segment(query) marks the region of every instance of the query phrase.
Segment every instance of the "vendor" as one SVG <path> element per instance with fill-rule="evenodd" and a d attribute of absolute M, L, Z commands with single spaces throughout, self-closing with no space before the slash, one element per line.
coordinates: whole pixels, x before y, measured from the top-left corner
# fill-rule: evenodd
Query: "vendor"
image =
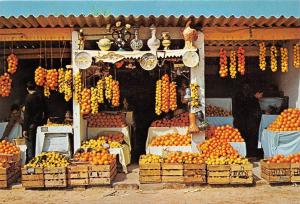
<path fill-rule="evenodd" d="M 234 122 L 234 126 L 238 128 L 244 138 L 246 142 L 247 150 L 247 157 L 258 157 L 258 151 L 257 147 L 258 143 L 258 134 L 261 117 L 262 113 L 259 102 L 259 99 L 263 97 L 263 93 L 260 89 L 255 92 L 252 90 L 250 84 L 247 82 L 242 85 L 242 89 L 237 93 L 233 101 L 234 103 L 233 110 Z"/>
<path fill-rule="evenodd" d="M 174 112 L 174 114 L 175 116 L 184 112 L 188 111 L 188 100 L 184 99 L 184 97 L 186 94 L 186 89 L 189 87 L 188 82 L 185 78 L 181 77 L 182 78 L 177 78 L 176 83 L 178 87 L 177 88 L 177 108 Z"/>
<path fill-rule="evenodd" d="M 64 124 L 68 125 L 72 125 L 73 123 L 72 112 L 70 111 L 66 111 L 65 115 Z"/>
<path fill-rule="evenodd" d="M 23 127 L 23 136 L 24 136 L 26 140 L 27 150 L 27 161 L 30 161 L 35 155 L 36 132 L 38 126 L 43 125 L 44 122 L 47 117 L 47 111 L 45 99 L 43 95 L 36 91 L 36 88 L 34 83 L 30 82 L 27 83 L 27 88 L 28 94 L 25 100 L 24 124 Z"/>
<path fill-rule="evenodd" d="M 22 136 L 22 129 L 21 131 L 22 118 L 21 109 L 19 105 L 15 104 L 14 104 L 11 106 L 9 118 L 8 121 L 8 123 L 5 128 L 2 139 L 7 140 L 11 142 L 12 142 L 13 139 L 18 138 L 21 136 Z M 19 131 L 17 131 L 13 134 L 11 134 L 12 131 L 14 127 L 18 128 L 21 130 Z M 21 134 L 18 134 L 18 132 L 20 132 Z"/>

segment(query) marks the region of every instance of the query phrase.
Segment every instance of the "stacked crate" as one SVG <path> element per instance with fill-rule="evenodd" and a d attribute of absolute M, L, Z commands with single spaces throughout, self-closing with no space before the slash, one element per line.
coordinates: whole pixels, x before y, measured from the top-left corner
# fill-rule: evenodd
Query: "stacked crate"
<path fill-rule="evenodd" d="M 162 182 L 167 183 L 183 183 L 184 179 L 183 174 L 183 164 L 179 163 L 163 163 L 162 166 Z"/>
<path fill-rule="evenodd" d="M 261 177 L 263 178 L 270 183 L 282 183 L 291 182 L 291 164 L 289 163 L 267 163 L 267 161 L 265 160 L 263 160 L 260 162 L 261 166 Z"/>
<path fill-rule="evenodd" d="M 230 184 L 253 184 L 253 164 L 249 164 L 251 163 L 247 164 L 231 164 L 230 167 Z"/>
<path fill-rule="evenodd" d="M 291 166 L 291 182 L 296 183 L 296 182 L 300 182 L 300 163 L 292 163 Z"/>
<path fill-rule="evenodd" d="M 67 171 L 66 167 L 46 167 L 48 168 L 44 168 L 44 172 L 45 186 L 47 188 L 52 188 L 67 187 Z"/>
<path fill-rule="evenodd" d="M 207 168 L 207 180 L 208 184 L 229 184 L 230 182 L 230 165 L 208 165 Z"/>
<path fill-rule="evenodd" d="M 185 164 L 183 165 L 184 169 L 183 174 L 184 178 L 183 179 L 184 183 L 189 184 L 202 184 L 206 183 L 206 164 Z"/>
<path fill-rule="evenodd" d="M 0 167 L 0 188 L 8 188 L 10 185 L 18 180 L 19 177 L 20 179 L 20 171 L 21 173 L 20 163 L 18 162 L 12 162 L 14 163 L 10 163 L 5 167 Z"/>
<path fill-rule="evenodd" d="M 22 168 L 22 185 L 23 187 L 28 189 L 37 188 L 44 188 L 45 186 L 45 181 L 44 177 L 43 168 Z"/>
<path fill-rule="evenodd" d="M 110 164 L 106 165 L 90 165 L 89 168 L 88 173 L 89 181 L 89 185 L 111 185 L 113 180 L 115 177 L 117 173 L 116 162 L 116 160 Z"/>
<path fill-rule="evenodd" d="M 89 184 L 89 180 L 88 176 L 89 166 L 87 163 L 73 163 L 67 167 L 67 180 L 68 186 L 72 187 L 77 186 L 85 186 Z"/>
<path fill-rule="evenodd" d="M 139 180 L 141 184 L 150 183 L 159 183 L 162 181 L 161 174 L 161 164 L 159 163 L 152 163 L 142 164 L 140 161 L 139 163 Z"/>

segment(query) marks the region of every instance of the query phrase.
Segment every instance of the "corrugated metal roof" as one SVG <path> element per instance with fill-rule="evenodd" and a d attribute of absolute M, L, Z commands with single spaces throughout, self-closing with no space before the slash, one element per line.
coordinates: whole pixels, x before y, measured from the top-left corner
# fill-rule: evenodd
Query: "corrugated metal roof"
<path fill-rule="evenodd" d="M 170 16 L 152 16 L 154 15 L 146 16 L 141 15 L 139 16 L 122 16 L 124 15 L 116 16 L 111 15 L 107 16 L 101 15 L 96 16 L 90 15 L 85 16 L 83 15 L 76 16 L 72 15 L 66 16 L 61 15 L 57 16 L 52 15 L 46 16 L 41 15 L 36 17 L 32 15 L 26 17 L 22 16 L 16 17 L 12 16 L 7 18 L 8 17 L 0 16 L 0 28 L 52 28 L 75 27 L 104 27 L 109 23 L 113 24 L 117 21 L 121 21 L 123 23 L 128 23 L 132 25 L 150 27 L 153 23 L 158 27 L 184 27 L 188 19 L 192 19 L 193 23 L 203 27 L 230 27 L 234 26 L 245 27 L 300 27 L 300 18 L 292 17 L 287 18 L 283 16 L 277 18 L 273 16 L 268 18 L 262 17 L 257 18 L 253 16 L 248 18 L 244 17 L 238 17 L 232 16 L 228 17 L 222 16 L 218 17 L 212 16 L 206 17 L 202 15 L 198 17 L 194 16 L 184 16 L 182 15 L 177 17 L 172 15 Z"/>

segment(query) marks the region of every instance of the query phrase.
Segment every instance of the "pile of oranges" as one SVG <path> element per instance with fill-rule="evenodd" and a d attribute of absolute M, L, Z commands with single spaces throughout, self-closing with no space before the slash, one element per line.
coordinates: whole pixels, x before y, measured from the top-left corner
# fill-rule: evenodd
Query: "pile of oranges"
<path fill-rule="evenodd" d="M 188 112 L 184 112 L 170 119 L 168 119 L 164 118 L 160 120 L 156 120 L 152 122 L 151 127 L 185 127 L 189 126 L 189 114 Z"/>
<path fill-rule="evenodd" d="M 37 86 L 44 86 L 45 82 L 46 82 L 46 78 L 47 72 L 45 69 L 40 66 L 35 70 L 35 82 Z"/>
<path fill-rule="evenodd" d="M 122 143 L 124 140 L 124 134 L 121 132 L 116 132 L 112 133 L 109 133 L 98 137 L 100 138 L 107 141 L 114 141 Z"/>
<path fill-rule="evenodd" d="M 5 140 L 2 140 L 0 143 L 0 153 L 5 154 L 12 154 L 17 155 L 21 152 L 20 151 L 19 147 L 18 147 L 15 145 Z"/>
<path fill-rule="evenodd" d="M 88 162 L 94 165 L 107 165 L 112 164 L 114 163 L 116 159 L 114 155 L 108 154 L 110 153 L 106 150 L 102 150 L 104 151 L 95 152 L 97 151 L 79 153 L 75 154 L 74 157 L 75 160 L 80 161 Z"/>
<path fill-rule="evenodd" d="M 181 152 L 171 152 L 164 158 L 163 162 L 166 163 L 174 164 L 175 163 L 183 163 L 183 153 Z"/>
<path fill-rule="evenodd" d="M 276 118 L 274 122 L 269 125 L 268 130 L 273 131 L 300 131 L 300 110 L 298 109 L 286 109 Z"/>
<path fill-rule="evenodd" d="M 107 113 L 101 112 L 103 113 L 92 114 L 94 115 L 89 115 L 88 120 L 88 127 L 124 127 L 126 126 L 126 122 L 125 117 L 123 114 L 113 114 Z"/>
<path fill-rule="evenodd" d="M 237 52 L 238 56 L 238 72 L 242 75 L 246 74 L 245 73 L 245 51 L 243 47 L 239 47 Z"/>
<path fill-rule="evenodd" d="M 12 53 L 13 54 L 10 54 L 7 58 L 8 65 L 8 69 L 7 72 L 11 74 L 14 74 L 16 72 L 18 63 L 18 59 L 16 55 Z"/>
<path fill-rule="evenodd" d="M 184 152 L 182 154 L 182 159 L 183 163 L 190 164 L 203 164 L 205 163 L 205 159 L 203 154 L 198 153 Z"/>
<path fill-rule="evenodd" d="M 58 73 L 56 69 L 50 69 L 48 70 L 47 71 L 46 80 L 47 88 L 48 86 L 50 90 L 55 90 L 58 85 Z"/>
<path fill-rule="evenodd" d="M 163 160 L 162 157 L 161 157 L 157 155 L 149 154 L 145 154 L 147 155 L 141 155 L 140 157 L 139 164 L 143 164 L 156 163 L 162 163 Z"/>
<path fill-rule="evenodd" d="M 220 66 L 219 73 L 220 77 L 227 77 L 228 75 L 227 59 L 226 52 L 222 47 L 220 50 Z"/>
<path fill-rule="evenodd" d="M 297 154 L 292 154 L 286 157 L 283 155 L 277 155 L 268 159 L 267 162 L 268 163 L 300 163 L 300 153 L 295 153 Z"/>
<path fill-rule="evenodd" d="M 228 125 L 224 126 L 219 126 L 215 129 L 213 137 L 225 142 L 244 142 L 244 140 L 241 135 L 238 129 L 232 127 Z"/>
<path fill-rule="evenodd" d="M 8 97 L 10 95 L 12 84 L 12 79 L 11 79 L 9 74 L 8 73 L 4 73 L 4 74 L 0 76 L 0 96 L 4 97 Z"/>
<path fill-rule="evenodd" d="M 231 112 L 229 111 L 224 110 L 223 108 L 211 105 L 209 105 L 205 107 L 205 112 L 206 116 L 211 117 L 224 117 L 231 116 Z"/>
<path fill-rule="evenodd" d="M 172 133 L 174 134 L 167 134 L 162 136 L 158 136 L 153 139 L 150 144 L 150 146 L 190 146 L 191 144 L 191 135 L 187 134 L 188 135 L 181 135 L 177 133 Z"/>
<path fill-rule="evenodd" d="M 82 97 L 80 106 L 81 108 L 81 113 L 83 114 L 87 114 L 91 112 L 91 90 L 87 88 L 84 88 L 82 91 L 81 95 Z"/>

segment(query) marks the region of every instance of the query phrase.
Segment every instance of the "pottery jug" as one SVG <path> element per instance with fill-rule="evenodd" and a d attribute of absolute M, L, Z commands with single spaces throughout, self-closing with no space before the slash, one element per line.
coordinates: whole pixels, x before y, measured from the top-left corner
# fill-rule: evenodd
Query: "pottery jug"
<path fill-rule="evenodd" d="M 156 28 L 154 27 L 149 28 L 151 29 L 151 35 L 152 33 L 151 37 L 147 42 L 147 44 L 151 51 L 156 51 L 160 46 L 160 42 L 156 37 Z"/>
<path fill-rule="evenodd" d="M 136 51 L 140 50 L 143 46 L 143 41 L 138 38 L 138 30 L 139 29 L 135 28 L 135 36 L 133 40 L 131 40 L 130 45 L 132 49 L 132 50 Z"/>
<path fill-rule="evenodd" d="M 184 50 L 185 49 L 196 49 L 196 48 L 193 44 L 193 42 L 197 40 L 198 36 L 198 34 L 196 30 L 191 28 L 190 26 L 190 22 L 188 22 L 185 29 L 184 28 L 183 34 L 185 42 Z"/>
<path fill-rule="evenodd" d="M 101 51 L 108 51 L 110 49 L 112 42 L 108 39 L 105 37 L 104 38 L 100 40 L 97 42 L 98 46 Z"/>
<path fill-rule="evenodd" d="M 164 45 L 164 50 L 168 50 L 171 44 L 171 42 L 169 32 L 163 32 L 162 35 L 162 40 L 163 38 L 162 43 L 163 47 Z"/>

